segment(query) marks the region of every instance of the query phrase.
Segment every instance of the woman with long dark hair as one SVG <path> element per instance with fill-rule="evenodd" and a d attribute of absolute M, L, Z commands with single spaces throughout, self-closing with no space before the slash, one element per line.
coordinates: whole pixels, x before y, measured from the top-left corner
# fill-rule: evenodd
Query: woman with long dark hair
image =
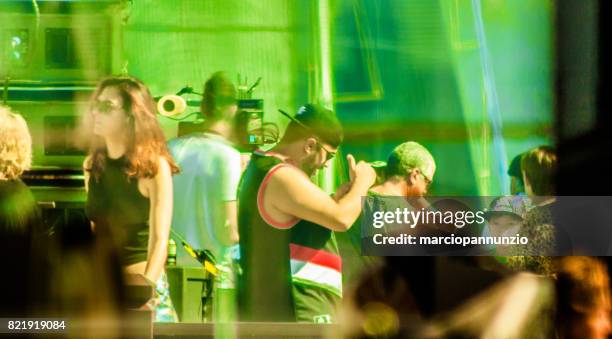
<path fill-rule="evenodd" d="M 85 131 L 91 135 L 89 154 L 84 163 L 86 187 L 88 191 L 86 210 L 97 236 L 106 237 L 119 248 L 121 261 L 126 273 L 142 275 L 157 285 L 163 306 L 165 298 L 169 303 L 164 272 L 172 213 L 173 192 L 171 176 L 179 171 L 167 149 L 165 139 L 156 118 L 155 103 L 149 91 L 141 81 L 131 77 L 112 77 L 100 81 L 93 95 L 90 108 L 84 118 Z M 163 311 L 158 306 L 157 321 L 176 321 L 175 313 L 168 308 Z"/>

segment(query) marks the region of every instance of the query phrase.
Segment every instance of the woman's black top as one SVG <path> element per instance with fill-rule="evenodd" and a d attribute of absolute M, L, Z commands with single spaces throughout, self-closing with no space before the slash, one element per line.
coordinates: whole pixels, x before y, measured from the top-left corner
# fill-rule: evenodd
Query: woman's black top
<path fill-rule="evenodd" d="M 26 317 L 31 310 L 44 308 L 46 304 L 49 267 L 46 265 L 49 254 L 45 249 L 50 239 L 44 231 L 41 215 L 32 192 L 20 179 L 6 180 L 0 180 L 0 256 L 3 260 L 3 279 L 0 279 L 0 290 L 5 291 L 0 304 L 0 317 Z"/>
<path fill-rule="evenodd" d="M 125 157 L 114 159 L 106 157 L 104 169 L 98 179 L 91 175 L 88 182 L 88 190 L 86 208 L 86 212 L 90 220 L 94 222 L 96 227 L 95 232 L 100 235 L 108 235 L 120 250 L 120 257 L 123 265 L 129 265 L 147 260 L 147 254 L 149 230 L 149 212 L 150 206 L 149 199 L 143 196 L 138 189 L 138 178 L 129 178 L 126 173 L 127 161 Z"/>

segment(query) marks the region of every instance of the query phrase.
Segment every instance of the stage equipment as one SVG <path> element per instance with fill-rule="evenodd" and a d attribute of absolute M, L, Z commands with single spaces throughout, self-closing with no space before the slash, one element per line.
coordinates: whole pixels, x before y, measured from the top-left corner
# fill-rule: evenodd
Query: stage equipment
<path fill-rule="evenodd" d="M 214 277 L 218 274 L 217 263 L 213 254 L 208 250 L 195 249 L 189 244 L 185 238 L 175 231 L 171 229 L 172 234 L 182 245 L 186 252 L 202 264 L 202 267 L 183 267 L 171 265 L 166 267 L 170 289 L 170 294 L 179 318 L 183 322 L 202 322 L 211 320 L 211 313 Z"/>
<path fill-rule="evenodd" d="M 157 106 L 158 113 L 164 116 L 170 117 L 179 115 L 183 113 L 187 108 L 187 104 L 185 100 L 181 97 L 176 95 L 166 95 L 159 99 Z"/>

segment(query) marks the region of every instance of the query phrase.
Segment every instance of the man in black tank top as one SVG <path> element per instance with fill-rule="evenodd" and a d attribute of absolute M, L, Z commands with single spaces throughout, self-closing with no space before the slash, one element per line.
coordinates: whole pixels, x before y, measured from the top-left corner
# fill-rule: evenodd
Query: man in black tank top
<path fill-rule="evenodd" d="M 333 232 L 346 232 L 353 224 L 361 212 L 361 197 L 366 195 L 369 187 L 374 183 L 376 175 L 371 166 L 364 162 L 355 163 L 353 156 L 347 156 L 350 169 L 351 182 L 338 191 L 344 193 L 331 197 L 310 181 L 310 177 L 332 159 L 343 138 L 342 126 L 333 112 L 316 105 L 309 104 L 300 108 L 296 116 L 292 117 L 283 112 L 292 120 L 282 140 L 272 152 L 255 152 L 241 180 L 238 195 L 239 206 L 240 262 L 242 270 L 238 283 L 239 303 L 241 321 L 292 321 L 326 323 L 334 321 L 334 309 L 342 295 L 342 264 Z"/>

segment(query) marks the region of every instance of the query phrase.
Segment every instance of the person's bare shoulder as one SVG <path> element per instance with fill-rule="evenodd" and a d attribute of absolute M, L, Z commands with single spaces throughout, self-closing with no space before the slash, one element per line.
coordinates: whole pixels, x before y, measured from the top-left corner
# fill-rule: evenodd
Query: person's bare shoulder
<path fill-rule="evenodd" d="M 168 161 L 165 157 L 161 156 L 159 156 L 158 161 L 158 171 L 157 176 L 160 176 L 171 175 L 172 173 L 169 162 Z"/>
<path fill-rule="evenodd" d="M 83 163 L 83 170 L 87 172 L 91 167 L 92 163 L 92 157 L 91 155 L 87 155 L 84 160 Z"/>
<path fill-rule="evenodd" d="M 306 175 L 306 174 L 299 169 L 293 166 L 288 165 L 284 165 L 279 168 L 270 176 L 269 181 L 268 187 L 276 191 L 277 190 L 293 193 L 299 192 L 301 188 L 315 186 Z"/>

